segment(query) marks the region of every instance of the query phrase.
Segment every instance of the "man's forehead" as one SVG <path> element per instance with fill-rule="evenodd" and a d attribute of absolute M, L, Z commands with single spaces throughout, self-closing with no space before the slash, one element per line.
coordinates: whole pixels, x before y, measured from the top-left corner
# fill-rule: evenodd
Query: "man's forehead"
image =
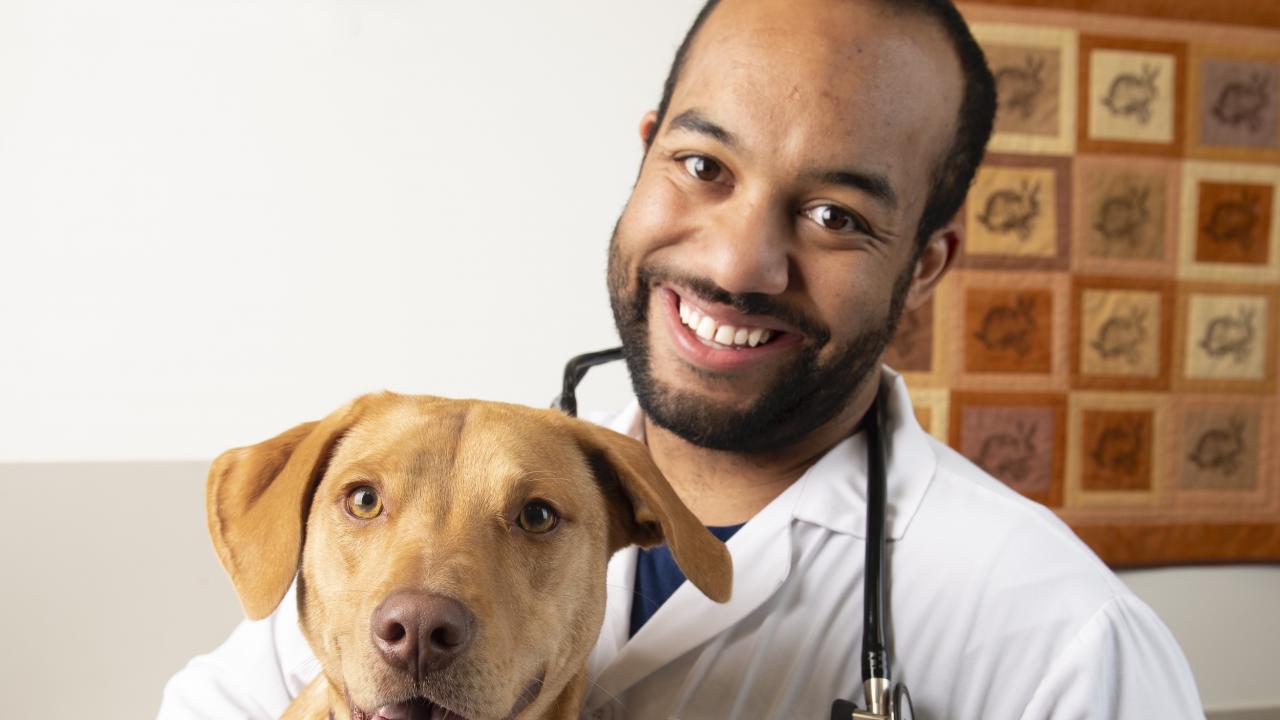
<path fill-rule="evenodd" d="M 879 0 L 724 0 L 712 13 L 696 37 L 676 85 L 667 121 L 693 107 L 746 140 L 747 148 L 785 154 L 788 141 L 807 161 L 836 163 L 853 159 L 880 165 L 880 171 L 891 172 L 890 165 L 925 154 L 931 159 L 950 142 L 962 92 L 962 77 L 954 53 L 941 27 L 923 14 L 891 11 Z"/>
<path fill-rule="evenodd" d="M 852 75 L 874 80 L 892 78 L 895 67 L 907 58 L 956 68 L 957 62 L 940 26 L 922 13 L 896 11 L 884 0 L 722 0 L 699 31 L 690 50 L 677 90 L 687 74 L 696 74 L 699 65 L 731 64 L 773 80 L 790 81 L 791 94 L 799 94 L 809 87 L 834 87 Z M 953 79 L 961 79 L 957 69 Z"/>

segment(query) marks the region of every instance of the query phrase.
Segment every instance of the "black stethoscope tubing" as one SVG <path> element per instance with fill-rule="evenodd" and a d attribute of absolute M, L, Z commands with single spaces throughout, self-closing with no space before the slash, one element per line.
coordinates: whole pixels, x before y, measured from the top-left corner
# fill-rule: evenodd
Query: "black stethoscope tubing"
<path fill-rule="evenodd" d="M 885 595 L 885 572 L 887 480 L 887 444 L 882 430 L 886 417 L 886 391 L 879 387 L 863 428 L 867 439 L 868 465 L 863 620 L 861 667 L 868 710 L 862 714 L 851 701 L 836 699 L 832 706 L 832 719 L 884 717 L 896 720 L 910 718 L 912 713 L 909 695 L 904 685 L 891 686 L 891 670 L 886 640 Z M 591 367 L 624 358 L 621 347 L 575 356 L 566 363 L 561 392 L 553 404 L 570 416 L 577 417 L 576 388 Z M 882 687 L 889 692 L 880 697 L 875 697 Z"/>

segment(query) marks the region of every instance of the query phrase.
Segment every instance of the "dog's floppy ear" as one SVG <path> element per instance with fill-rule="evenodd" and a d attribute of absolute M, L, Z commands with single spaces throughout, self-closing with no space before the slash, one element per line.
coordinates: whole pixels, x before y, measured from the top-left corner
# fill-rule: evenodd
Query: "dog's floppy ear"
<path fill-rule="evenodd" d="M 256 445 L 226 451 L 213 461 L 208 477 L 206 503 L 209 529 L 218 558 L 231 579 L 246 615 L 255 620 L 268 616 L 279 604 L 297 572 L 305 523 L 313 492 L 322 477 L 335 444 L 356 421 L 363 406 L 363 398 L 346 405 L 320 421 L 304 423 Z"/>
<path fill-rule="evenodd" d="M 666 541 L 677 563 L 688 579 L 706 595 L 717 602 L 728 602 L 732 588 L 732 559 L 725 545 L 708 531 L 678 497 L 641 443 L 627 436 L 582 421 L 574 421 L 575 430 L 595 474 L 606 494 L 614 520 L 610 528 L 610 553 L 632 544 L 648 546 Z"/>

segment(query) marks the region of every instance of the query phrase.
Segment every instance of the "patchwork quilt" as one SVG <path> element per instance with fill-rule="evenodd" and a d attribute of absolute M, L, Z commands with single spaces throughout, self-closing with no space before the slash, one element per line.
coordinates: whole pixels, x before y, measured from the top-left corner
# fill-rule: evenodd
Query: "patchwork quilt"
<path fill-rule="evenodd" d="M 972 5 L 962 6 L 988 56 L 1000 95 L 995 135 L 962 214 L 967 237 L 956 267 L 931 302 L 904 317 L 885 362 L 905 374 L 923 427 L 1013 488 L 1053 509 L 1112 566 L 1280 560 L 1280 475 L 1277 372 L 1280 325 L 1280 31 L 1084 13 Z"/>

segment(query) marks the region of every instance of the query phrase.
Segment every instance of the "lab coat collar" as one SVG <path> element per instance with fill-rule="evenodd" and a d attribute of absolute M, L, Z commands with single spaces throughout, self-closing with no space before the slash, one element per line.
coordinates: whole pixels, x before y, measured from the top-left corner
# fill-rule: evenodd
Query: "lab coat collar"
<path fill-rule="evenodd" d="M 859 432 L 837 444 L 818 461 L 790 488 L 770 504 L 792 507 L 791 517 L 859 538 L 865 537 L 866 525 L 867 448 L 864 433 Z M 887 479 L 888 501 L 886 529 L 889 540 L 902 540 L 932 480 L 938 461 L 927 435 L 917 422 L 907 388 L 900 374 L 883 366 L 882 381 L 889 393 L 888 414 L 883 432 L 888 435 Z M 633 399 L 626 409 L 607 423 L 608 428 L 644 441 L 642 415 L 638 403 Z"/>
<path fill-rule="evenodd" d="M 926 434 L 917 422 L 906 385 L 898 373 L 884 367 L 882 380 L 888 393 L 888 412 L 882 432 L 887 435 L 887 498 L 886 531 L 889 540 L 902 540 L 933 478 L 938 460 Z M 798 501 L 793 515 L 796 519 L 825 527 L 835 532 L 866 538 L 867 447 L 865 433 L 859 432 L 838 444 L 809 469 L 797 484 L 801 486 L 803 495 Z"/>
<path fill-rule="evenodd" d="M 598 673 L 586 704 L 589 710 L 600 706 L 674 659 L 716 637 L 765 603 L 785 583 L 795 561 L 793 527 L 797 521 L 818 525 L 837 533 L 865 537 L 866 446 L 860 432 L 837 445 L 725 543 L 735 563 L 732 599 L 722 607 L 704 596 L 690 582 L 683 583 L 634 637 L 628 638 L 636 559 L 635 547 L 615 553 L 607 572 L 609 612 L 591 661 Z M 914 416 L 907 390 L 900 377 L 886 368 L 883 376 L 891 391 L 885 432 L 889 433 L 887 534 L 892 539 L 901 540 L 932 479 L 938 461 Z M 643 440 L 643 426 L 636 402 L 606 425 L 611 429 Z M 678 623 L 666 619 L 671 615 L 680 617 Z"/>

